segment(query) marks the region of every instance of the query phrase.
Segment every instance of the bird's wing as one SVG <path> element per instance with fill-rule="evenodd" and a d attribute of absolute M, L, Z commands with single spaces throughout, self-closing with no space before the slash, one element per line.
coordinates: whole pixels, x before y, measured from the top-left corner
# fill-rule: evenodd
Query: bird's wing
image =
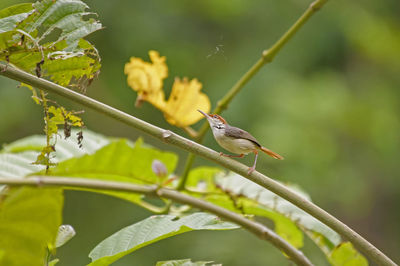
<path fill-rule="evenodd" d="M 257 140 L 249 133 L 248 132 L 236 127 L 232 127 L 232 126 L 228 129 L 230 130 L 225 130 L 225 134 L 230 137 L 247 139 L 255 144 L 259 147 L 261 147 L 261 146 Z"/>

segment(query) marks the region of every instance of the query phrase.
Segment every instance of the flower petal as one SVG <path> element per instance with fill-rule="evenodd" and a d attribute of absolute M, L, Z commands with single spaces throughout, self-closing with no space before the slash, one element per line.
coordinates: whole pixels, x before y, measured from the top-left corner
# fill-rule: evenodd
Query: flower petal
<path fill-rule="evenodd" d="M 193 124 L 200 120 L 202 116 L 197 110 L 204 110 L 205 112 L 209 112 L 211 107 L 209 99 L 207 95 L 201 92 L 202 85 L 196 78 L 189 81 L 186 77 L 182 81 L 178 78 L 176 78 L 173 86 L 171 94 L 164 109 L 164 114 L 166 119 L 170 124 L 175 125 L 179 127 L 185 127 Z"/>
<path fill-rule="evenodd" d="M 152 63 L 143 61 L 141 58 L 131 57 L 130 62 L 125 65 L 124 73 L 128 75 L 127 80 L 129 86 L 134 90 L 138 92 L 138 101 L 147 101 L 151 103 L 157 107 L 163 107 L 165 103 L 164 97 L 164 93 L 162 89 L 163 85 L 163 81 L 168 75 L 168 68 L 165 62 L 166 60 L 165 56 L 161 57 L 157 51 L 149 51 L 149 55 Z"/>

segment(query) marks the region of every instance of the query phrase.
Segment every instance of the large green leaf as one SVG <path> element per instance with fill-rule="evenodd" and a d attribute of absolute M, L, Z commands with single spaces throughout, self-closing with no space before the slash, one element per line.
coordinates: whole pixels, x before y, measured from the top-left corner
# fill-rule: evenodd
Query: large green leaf
<path fill-rule="evenodd" d="M 294 246 L 298 248 L 303 247 L 303 236 L 302 231 L 308 235 L 320 248 L 332 263 L 331 255 L 337 247 L 341 246 L 341 237 L 334 231 L 310 215 L 286 200 L 250 181 L 234 173 L 227 174 L 214 168 L 205 167 L 201 167 L 191 171 L 188 178 L 187 189 L 192 196 L 199 196 L 208 201 L 223 207 L 243 214 L 261 216 L 271 219 L 275 225 L 275 231 Z M 307 200 L 311 200 L 309 196 L 303 191 L 297 187 L 292 185 L 287 185 L 287 187 Z M 343 252 L 342 258 L 347 255 L 349 260 L 353 260 L 354 254 Z M 352 251 L 356 253 L 358 258 L 366 259 L 354 249 Z"/>
<path fill-rule="evenodd" d="M 0 152 L 0 177 L 22 177 L 38 172 L 46 167 L 45 166 L 32 164 L 46 143 L 46 137 L 43 135 L 35 135 L 26 137 L 8 144 L 3 145 L 3 149 Z M 97 150 L 111 142 L 109 139 L 99 134 L 86 130 L 83 133 L 82 147 L 79 147 L 77 140 L 71 137 L 67 139 L 59 138 L 56 143 L 55 148 L 56 149 L 54 162 L 59 163 L 68 159 L 82 156 L 86 154 L 92 154 Z M 72 130 L 71 135 L 75 136 L 78 131 Z"/>
<path fill-rule="evenodd" d="M 228 176 L 218 179 L 217 183 L 224 191 L 228 190 L 234 194 L 240 194 L 259 203 L 258 207 L 265 209 L 271 210 L 284 215 L 291 220 L 304 229 L 319 233 L 326 237 L 329 241 L 335 245 L 340 244 L 341 240 L 340 236 L 334 231 L 307 213 L 291 203 L 268 190 L 267 190 L 235 173 L 230 173 Z M 297 187 L 292 185 L 285 185 L 293 192 L 301 196 L 307 200 L 311 200 L 308 195 Z"/>
<path fill-rule="evenodd" d="M 108 265 L 122 257 L 138 249 L 153 243 L 172 236 L 195 230 L 226 230 L 239 228 L 238 226 L 231 223 L 221 221 L 220 219 L 213 215 L 205 213 L 196 213 L 177 219 L 177 217 L 170 215 L 164 215 L 152 216 L 144 220 L 124 228 L 101 242 L 90 252 L 89 256 L 92 260 L 91 265 Z"/>
<path fill-rule="evenodd" d="M 86 155 L 79 158 L 75 158 L 59 163 L 56 167 L 51 170 L 50 175 L 55 175 L 75 177 L 82 177 L 106 180 L 128 182 L 139 184 L 156 184 L 160 182 L 160 178 L 152 171 L 152 162 L 155 160 L 162 162 L 166 167 L 168 173 L 171 175 L 177 164 L 177 156 L 170 152 L 164 152 L 146 145 L 139 139 L 134 145 L 125 139 L 121 139 L 112 142 L 108 145 L 100 149 L 91 155 Z M 140 205 L 144 207 L 149 206 L 143 200 L 141 195 L 132 193 L 106 191 L 98 190 L 89 190 L 121 198 Z"/>
<path fill-rule="evenodd" d="M 82 177 L 116 181 L 120 181 L 141 184 L 155 184 L 163 181 L 152 171 L 152 164 L 155 159 L 166 165 L 167 173 L 166 179 L 172 174 L 176 166 L 178 157 L 174 154 L 169 152 L 164 152 L 146 145 L 140 140 L 134 144 L 125 139 L 115 139 L 112 141 L 105 137 L 87 130 L 83 132 L 82 148 L 81 149 L 74 138 L 62 139 L 58 139 L 55 146 L 56 152 L 53 161 L 58 164 L 50 170 L 49 175 L 58 175 L 74 177 Z M 0 176 L 5 177 L 22 177 L 34 174 L 44 174 L 44 166 L 36 165 L 32 164 L 36 159 L 46 141 L 46 136 L 30 136 L 6 145 L 0 152 Z M 133 202 L 147 208 L 155 207 L 145 202 L 140 194 L 94 190 L 86 190 L 98 192 L 117 197 Z M 71 135 L 75 135 L 77 131 L 73 130 Z M 155 208 L 152 210 L 159 211 Z"/>
<path fill-rule="evenodd" d="M 275 225 L 275 231 L 294 246 L 298 248 L 303 247 L 303 234 L 296 224 L 290 219 L 283 214 L 276 211 L 270 208 L 260 205 L 257 201 L 252 199 L 239 191 L 228 187 L 223 187 L 221 180 L 227 180 L 227 178 L 222 170 L 218 168 L 204 167 L 199 167 L 190 172 L 186 186 L 193 196 L 199 196 L 204 197 L 208 201 L 225 208 L 236 212 L 266 217 L 273 221 Z M 244 184 L 239 184 L 239 188 L 243 188 Z"/>
<path fill-rule="evenodd" d="M 102 135 L 89 130 L 83 130 L 83 138 L 81 148 L 78 144 L 77 138 L 72 137 L 77 135 L 80 131 L 73 129 L 71 132 L 71 137 L 66 139 L 61 137 L 63 133 L 60 131 L 58 135 L 55 146 L 56 151 L 55 152 L 56 156 L 55 161 L 59 162 L 75 157 L 79 157 L 86 154 L 92 154 L 104 146 L 110 143 L 110 139 Z M 45 144 L 46 146 L 46 135 L 33 135 L 20 139 L 8 144 L 4 144 L 2 150 L 0 150 L 0 154 L 5 153 L 13 153 L 18 154 L 25 151 L 33 151 L 40 152 Z"/>
<path fill-rule="evenodd" d="M 21 4 L 0 10 L 0 60 L 7 61 L 17 67 L 29 72 L 49 77 L 57 83 L 64 86 L 70 84 L 73 80 L 75 86 L 81 86 L 93 79 L 100 66 L 100 58 L 95 47 L 82 38 L 102 28 L 101 24 L 93 18 L 86 17 L 95 15 L 86 11 L 88 7 L 85 3 L 79 0 L 44 0 L 31 4 Z"/>
<path fill-rule="evenodd" d="M 46 257 L 47 247 L 54 245 L 59 225 L 61 224 L 62 216 L 63 197 L 61 189 L 49 188 L 34 188 L 23 187 L 11 189 L 7 192 L 7 196 L 2 201 L 0 209 L 0 251 L 2 255 L 0 261 L 1 265 L 17 266 L 22 265 L 43 265 Z"/>
<path fill-rule="evenodd" d="M 37 152 L 29 151 L 25 151 L 17 154 L 11 153 L 0 153 L 0 176 L 5 177 L 20 178 L 32 173 L 44 169 L 44 166 L 34 165 L 31 163 L 35 161 L 38 154 Z"/>
<path fill-rule="evenodd" d="M 165 152 L 143 144 L 143 142 L 140 138 L 133 146 L 128 140 L 120 139 L 111 143 L 96 151 L 93 155 L 88 154 L 78 158 L 74 158 L 61 162 L 51 171 L 50 175 L 57 175 L 85 177 L 108 180 L 121 180 L 139 183 L 156 184 L 160 178 L 153 172 L 151 167 L 153 160 L 157 159 L 165 164 L 168 172 L 170 173 L 175 169 L 177 161 L 177 156 L 170 152 Z"/>

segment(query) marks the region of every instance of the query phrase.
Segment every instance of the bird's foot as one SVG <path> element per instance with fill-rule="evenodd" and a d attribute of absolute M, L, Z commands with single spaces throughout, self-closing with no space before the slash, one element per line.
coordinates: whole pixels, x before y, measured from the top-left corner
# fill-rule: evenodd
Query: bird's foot
<path fill-rule="evenodd" d="M 255 171 L 255 167 L 254 166 L 249 168 L 248 173 L 249 175 L 253 172 Z"/>

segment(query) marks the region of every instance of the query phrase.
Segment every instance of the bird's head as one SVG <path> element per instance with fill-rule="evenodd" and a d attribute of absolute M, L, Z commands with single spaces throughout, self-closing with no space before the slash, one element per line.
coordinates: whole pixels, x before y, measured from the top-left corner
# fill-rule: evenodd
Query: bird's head
<path fill-rule="evenodd" d="M 209 123 L 211 128 L 213 131 L 216 130 L 225 129 L 227 124 L 227 123 L 224 118 L 216 114 L 207 114 L 204 112 L 200 110 L 198 110 L 200 113 L 204 115 Z"/>

